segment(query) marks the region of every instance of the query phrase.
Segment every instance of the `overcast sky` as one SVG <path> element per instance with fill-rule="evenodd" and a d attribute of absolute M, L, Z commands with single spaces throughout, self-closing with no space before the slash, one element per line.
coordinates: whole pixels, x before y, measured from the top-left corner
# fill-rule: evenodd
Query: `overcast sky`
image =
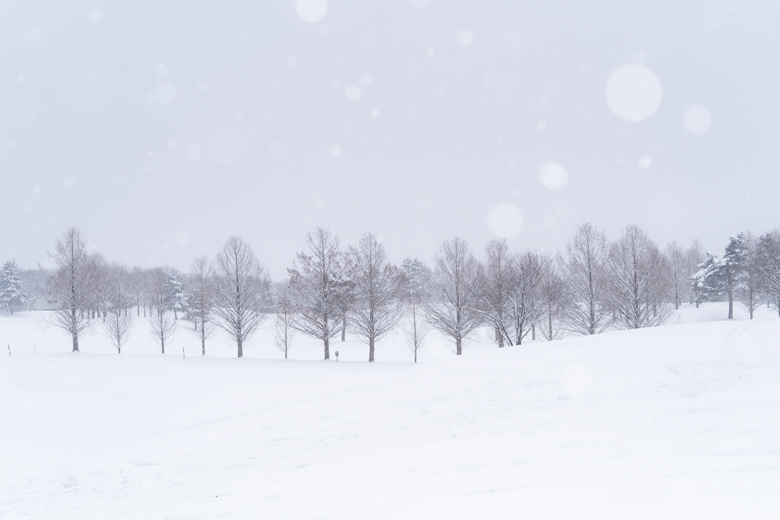
<path fill-rule="evenodd" d="M 466 238 L 480 256 L 487 240 L 505 235 L 515 247 L 562 249 L 576 227 L 587 219 L 616 237 L 623 226 L 636 222 L 663 246 L 673 238 L 685 245 L 698 236 L 710 251 L 720 252 L 728 236 L 747 229 L 760 233 L 780 224 L 780 30 L 780 3 L 773 1 L 537 1 L 375 0 L 178 1 L 141 0 L 109 2 L 3 0 L 0 4 L 0 223 L 0 260 L 15 259 L 25 268 L 43 262 L 60 232 L 75 225 L 106 258 L 140 266 L 171 265 L 185 270 L 195 255 L 214 255 L 231 233 L 247 240 L 275 279 L 281 279 L 312 226 L 326 226 L 350 244 L 365 230 L 381 234 L 394 262 L 413 255 L 429 262 L 440 242 L 457 234 Z"/>

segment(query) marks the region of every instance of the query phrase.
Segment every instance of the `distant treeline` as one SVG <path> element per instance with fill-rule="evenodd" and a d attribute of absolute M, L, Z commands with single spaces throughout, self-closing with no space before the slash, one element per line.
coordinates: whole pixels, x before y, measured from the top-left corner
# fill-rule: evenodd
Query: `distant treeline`
<path fill-rule="evenodd" d="M 553 340 L 567 333 L 596 334 L 611 328 L 629 329 L 663 325 L 682 303 L 698 306 L 705 301 L 729 301 L 728 318 L 732 318 L 734 301 L 743 304 L 752 318 L 756 308 L 766 304 L 780 313 L 780 231 L 774 230 L 757 237 L 748 232 L 731 238 L 720 256 L 705 252 L 697 240 L 685 249 L 673 241 L 662 251 L 637 225 L 626 226 L 617 240 L 609 241 L 603 232 L 587 222 L 579 227 L 563 251 L 554 255 L 532 250 L 512 250 L 503 238 L 487 243 L 482 261 L 477 260 L 467 242 L 457 237 L 442 243 L 430 267 L 418 259 L 405 259 L 399 267 L 388 262 L 381 238 L 366 232 L 354 246 L 342 247 L 338 238 L 327 229 L 317 228 L 307 234 L 305 247 L 288 270 L 288 282 L 274 284 L 248 244 L 238 237 L 230 237 L 215 258 L 197 257 L 186 274 L 170 268 L 143 269 L 106 261 L 99 253 L 90 253 L 78 229 L 68 229 L 56 242 L 52 257 L 56 268 L 20 271 L 13 260 L 5 263 L 0 274 L 0 309 L 9 313 L 25 308 L 35 298 L 51 311 L 51 323 L 71 334 L 73 351 L 78 351 L 81 332 L 99 322 L 120 354 L 135 318 L 150 319 L 153 334 L 164 354 L 166 342 L 184 322 L 200 339 L 204 356 L 208 338 L 219 328 L 235 342 L 239 358 L 246 342 L 267 319 L 272 317 L 275 343 L 286 357 L 295 335 L 301 333 L 323 341 L 324 360 L 330 357 L 330 339 L 351 332 L 367 344 L 369 361 L 373 361 L 376 343 L 396 327 L 402 327 L 415 360 L 430 327 L 450 338 L 453 351 L 460 356 L 464 343 L 479 327 L 488 326 L 499 347 L 519 345 L 527 338 Z"/>

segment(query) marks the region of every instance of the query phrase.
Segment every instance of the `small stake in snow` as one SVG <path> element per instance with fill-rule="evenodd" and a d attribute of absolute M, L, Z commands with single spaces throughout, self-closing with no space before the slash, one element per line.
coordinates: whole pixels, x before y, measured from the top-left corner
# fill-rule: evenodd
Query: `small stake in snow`
<path fill-rule="evenodd" d="M 11 357 L 10 345 L 9 343 L 8 348 L 9 357 Z"/>
<path fill-rule="evenodd" d="M 185 357 L 185 352 L 184 347 L 182 347 L 182 351 L 183 359 L 187 359 Z"/>
<path fill-rule="evenodd" d="M 335 356 L 338 363 L 339 353 L 338 351 L 337 351 L 335 351 Z"/>

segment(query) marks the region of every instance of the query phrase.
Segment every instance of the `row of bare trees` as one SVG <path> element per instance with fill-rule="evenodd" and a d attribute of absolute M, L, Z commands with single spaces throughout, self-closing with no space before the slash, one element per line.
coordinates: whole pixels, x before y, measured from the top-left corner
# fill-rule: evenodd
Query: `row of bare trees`
<path fill-rule="evenodd" d="M 204 356 L 207 339 L 218 326 L 236 342 L 238 357 L 242 356 L 244 343 L 260 326 L 274 303 L 270 279 L 249 246 L 238 237 L 230 237 L 212 263 L 205 256 L 194 260 L 189 278 L 191 291 L 185 302 L 178 273 L 160 268 L 130 270 L 118 264 L 108 264 L 98 255 L 90 252 L 78 229 L 70 228 L 57 240 L 52 258 L 56 267 L 50 274 L 47 289 L 47 296 L 54 309 L 50 322 L 71 334 L 73 351 L 79 351 L 79 337 L 98 319 L 120 354 L 133 326 L 132 306 L 137 307 L 136 314 L 140 317 L 142 306 L 145 318 L 148 306 L 151 330 L 163 353 L 175 331 L 179 311 L 192 325 L 192 330 L 200 337 Z"/>
<path fill-rule="evenodd" d="M 505 240 L 494 240 L 486 245 L 483 263 L 477 260 L 466 241 L 456 237 L 441 244 L 430 269 L 418 260 L 406 259 L 399 268 L 388 261 L 380 236 L 366 232 L 353 247 L 342 248 L 339 239 L 328 230 L 318 227 L 307 234 L 305 251 L 298 252 L 286 283 L 274 286 L 248 244 L 237 237 L 230 237 L 214 260 L 197 257 L 187 275 L 168 269 L 131 269 L 106 262 L 98 255 L 89 253 L 77 229 L 68 229 L 57 242 L 52 256 L 57 267 L 50 276 L 49 297 L 55 304 L 54 323 L 72 334 L 74 352 L 78 349 L 78 337 L 94 321 L 99 318 L 119 353 L 131 329 L 135 305 L 137 318 L 148 311 L 152 330 L 163 354 L 181 316 L 198 336 L 205 356 L 207 340 L 218 327 L 235 342 L 238 356 L 242 357 L 246 343 L 272 313 L 274 341 L 286 357 L 298 332 L 322 341 L 324 359 L 330 359 L 331 339 L 350 331 L 368 346 L 368 361 L 374 361 L 377 343 L 400 325 L 416 360 L 430 328 L 450 339 L 456 355 L 462 354 L 464 342 L 479 328 L 487 325 L 499 347 L 519 345 L 528 338 L 554 340 L 567 333 L 596 334 L 612 327 L 628 329 L 662 325 L 684 301 L 697 304 L 703 300 L 691 278 L 707 258 L 697 240 L 686 250 L 673 242 L 662 252 L 638 226 L 628 225 L 617 240 L 609 241 L 603 232 L 587 222 L 577 230 L 562 254 L 552 255 L 532 250 L 512 251 Z M 766 257 L 772 243 L 769 233 L 762 247 Z M 772 279 L 780 292 L 780 269 Z"/>
<path fill-rule="evenodd" d="M 693 302 L 686 280 L 695 272 L 703 254 L 697 242 L 684 252 L 673 242 L 664 254 L 638 226 L 627 226 L 618 240 L 611 242 L 596 228 L 588 223 L 579 228 L 562 255 L 553 256 L 534 251 L 511 251 L 505 240 L 492 240 L 486 247 L 484 263 L 479 263 L 464 240 L 458 237 L 442 243 L 431 270 L 418 261 L 406 260 L 400 270 L 387 262 L 384 248 L 375 235 L 365 234 L 357 246 L 341 251 L 338 240 L 325 229 L 315 229 L 307 238 L 308 252 L 298 254 L 296 265 L 289 270 L 290 282 L 282 306 L 286 310 L 278 315 L 282 346 L 289 349 L 289 331 L 299 331 L 323 341 L 325 360 L 330 356 L 330 340 L 349 327 L 369 346 L 369 361 L 374 361 L 375 343 L 403 321 L 405 335 L 416 357 L 429 326 L 451 339 L 455 354 L 462 354 L 464 341 L 481 326 L 489 326 L 499 347 L 521 344 L 529 335 L 535 340 L 537 334 L 550 341 L 566 333 L 595 334 L 611 327 L 628 329 L 662 325 L 685 298 Z"/>

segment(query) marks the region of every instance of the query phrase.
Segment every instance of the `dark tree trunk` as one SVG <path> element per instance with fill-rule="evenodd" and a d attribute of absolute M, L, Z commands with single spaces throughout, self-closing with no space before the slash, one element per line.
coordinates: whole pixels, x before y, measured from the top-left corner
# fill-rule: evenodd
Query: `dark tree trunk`
<path fill-rule="evenodd" d="M 498 343 L 499 348 L 503 348 L 504 346 L 504 338 L 499 327 L 495 327 L 495 336 L 496 340 Z"/>
<path fill-rule="evenodd" d="M 324 340 L 324 360 L 329 360 L 329 338 L 326 337 Z"/>
<path fill-rule="evenodd" d="M 548 325 L 549 337 L 551 341 L 553 339 L 553 335 L 552 318 L 551 313 L 549 316 L 548 314 Z"/>
<path fill-rule="evenodd" d="M 202 336 L 202 356 L 205 356 L 205 338 L 206 337 Z"/>
<path fill-rule="evenodd" d="M 535 341 L 535 324 L 532 324 L 532 341 Z"/>
<path fill-rule="evenodd" d="M 240 337 L 237 341 L 237 357 L 243 357 L 243 346 L 241 338 Z"/>
<path fill-rule="evenodd" d="M 417 363 L 417 349 L 415 349 L 414 352 L 414 363 Z"/>
<path fill-rule="evenodd" d="M 73 334 L 72 337 L 72 352 L 79 352 L 78 338 L 77 334 Z"/>
<path fill-rule="evenodd" d="M 460 337 L 459 336 L 456 340 L 456 355 L 462 355 L 462 341 Z"/>
<path fill-rule="evenodd" d="M 733 294 L 731 290 L 729 290 L 728 293 L 728 319 L 733 319 Z"/>
<path fill-rule="evenodd" d="M 372 337 L 370 338 L 369 339 L 369 362 L 374 362 L 374 355 L 375 351 L 374 338 Z"/>
<path fill-rule="evenodd" d="M 727 272 L 727 285 L 728 301 L 729 305 L 728 310 L 728 319 L 733 319 L 733 290 L 732 275 L 730 269 Z"/>
<path fill-rule="evenodd" d="M 347 323 L 347 318 L 345 314 L 343 317 L 342 324 L 341 337 L 341 341 L 344 342 L 345 340 L 345 335 Z"/>
<path fill-rule="evenodd" d="M 161 353 L 164 354 L 165 352 L 165 346 L 164 339 L 165 338 L 161 337 Z"/>

